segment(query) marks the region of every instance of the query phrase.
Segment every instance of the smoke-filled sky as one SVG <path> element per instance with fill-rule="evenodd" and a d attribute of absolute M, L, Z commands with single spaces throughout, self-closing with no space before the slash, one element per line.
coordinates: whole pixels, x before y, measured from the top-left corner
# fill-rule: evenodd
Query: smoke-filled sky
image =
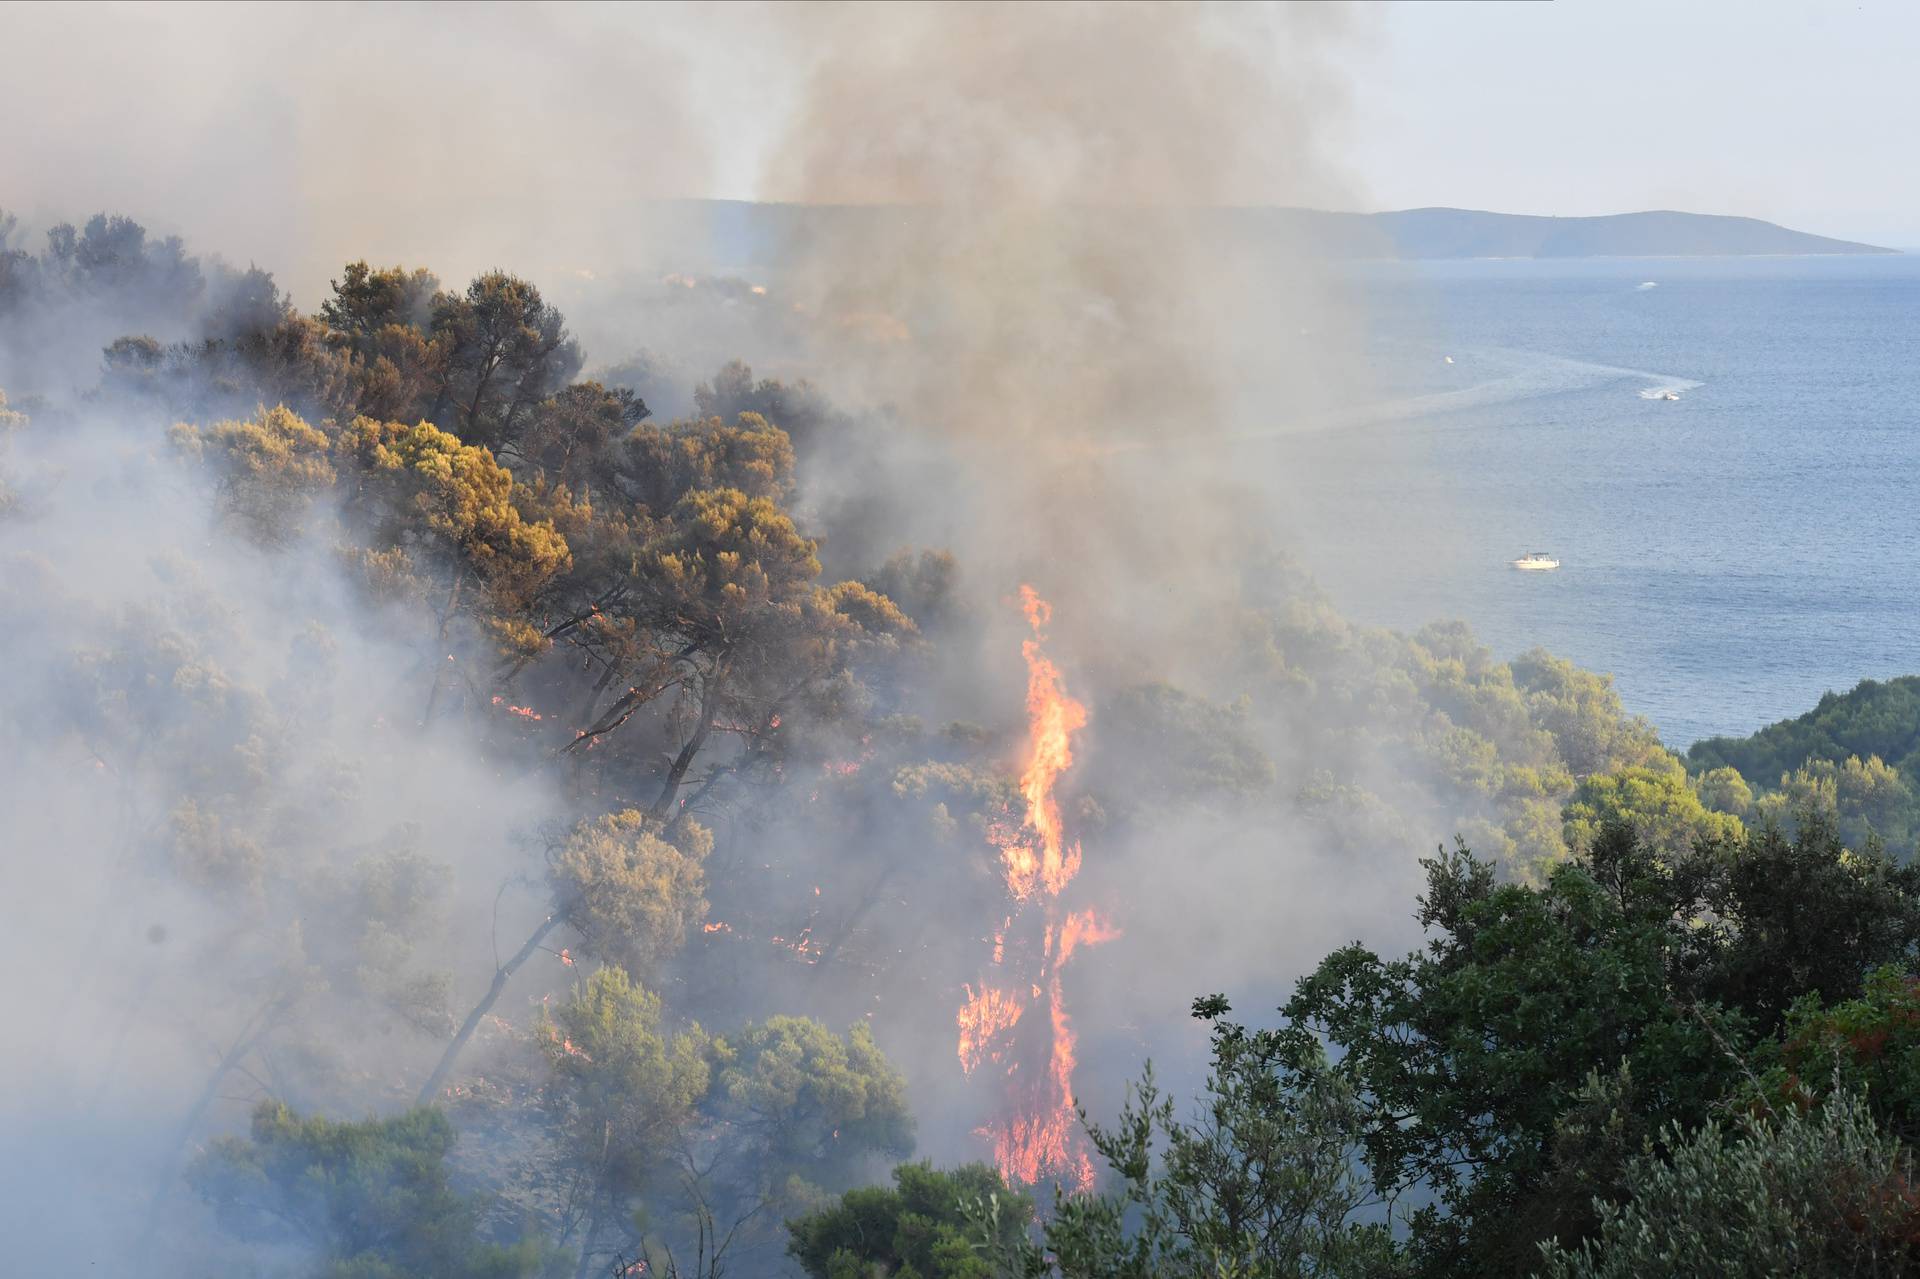
<path fill-rule="evenodd" d="M 34 226 L 111 207 L 272 268 L 306 306 L 349 257 L 431 262 L 452 276 L 504 262 L 525 269 L 607 269 L 605 246 L 631 236 L 638 201 L 658 197 L 791 197 L 790 118 L 820 62 L 860 46 L 881 53 L 903 24 L 858 7 L 210 6 L 9 6 L 0 12 L 0 46 L 32 55 L 10 59 L 8 95 L 23 126 L 0 131 L 0 203 Z M 1281 181 L 1255 156 L 1237 170 L 1255 181 L 1210 183 L 1205 198 L 1254 203 L 1289 198 L 1329 207 L 1385 208 L 1440 204 L 1561 215 L 1659 207 L 1757 215 L 1821 233 L 1920 243 L 1920 179 L 1885 153 L 1920 92 L 1896 64 L 1920 39 L 1912 9 L 1897 5 L 1571 3 L 1543 6 L 1301 6 L 1259 29 L 1246 23 L 1221 38 L 1247 43 L 1314 118 L 1316 182 Z M 1167 197 L 1114 152 L 1099 196 Z M 1040 104 L 1060 86 L 1086 83 L 1033 62 L 1010 68 Z M 1306 42 L 1322 57 L 1310 73 L 1292 53 Z M 883 183 L 835 192 L 849 198 L 884 196 Z M 966 104 L 926 102 L 930 120 Z M 1070 32 L 1048 56 L 1075 58 Z M 856 141 L 833 139 L 859 165 Z M 1045 138 L 1027 158 L 1045 163 Z"/>

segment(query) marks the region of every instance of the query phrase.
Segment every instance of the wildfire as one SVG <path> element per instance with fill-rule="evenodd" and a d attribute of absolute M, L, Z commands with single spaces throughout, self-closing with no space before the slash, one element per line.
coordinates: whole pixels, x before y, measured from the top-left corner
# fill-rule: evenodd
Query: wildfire
<path fill-rule="evenodd" d="M 956 1018 L 959 1029 L 958 1054 L 963 1073 L 970 1075 L 984 1057 L 997 1063 L 1003 1060 L 1005 1047 L 994 1042 L 1016 1027 L 1025 1009 L 1016 996 L 997 988 L 983 987 L 977 994 L 967 985 L 967 1001 L 958 1012 Z"/>
<path fill-rule="evenodd" d="M 1119 937 L 1119 931 L 1101 918 L 1095 911 L 1089 909 L 1069 914 L 1060 925 L 1056 941 L 1056 964 L 1064 965 L 1078 946 L 1096 944 Z"/>
<path fill-rule="evenodd" d="M 863 735 L 861 742 L 863 749 L 859 756 L 851 759 L 828 761 L 823 764 L 823 773 L 830 777 L 850 777 L 858 775 L 865 764 L 873 758 L 874 750 L 871 741 L 871 735 Z"/>
<path fill-rule="evenodd" d="M 1063 912 L 1058 899 L 1081 869 L 1080 843 L 1068 837 L 1054 786 L 1073 763 L 1073 736 L 1088 724 L 1087 708 L 1068 694 L 1060 671 L 1042 648 L 1053 611 L 1031 586 L 1022 585 L 1019 596 L 1032 633 L 1021 645 L 1028 672 L 1028 751 L 1020 782 L 1027 813 L 1017 824 L 1011 815 L 988 826 L 987 838 L 998 849 L 1013 910 L 992 937 L 992 964 L 1002 966 L 1010 952 L 1025 963 L 1030 1002 L 999 986 L 966 987 L 967 999 L 955 1016 L 959 1031 L 957 1050 L 963 1072 L 971 1075 L 984 1060 L 1004 1066 L 1006 1091 L 1004 1114 L 981 1131 L 992 1141 L 996 1163 L 1009 1181 L 1032 1185 L 1048 1174 L 1062 1176 L 1085 1188 L 1094 1180 L 1091 1159 L 1076 1133 L 1072 1086 L 1076 1039 L 1065 1004 L 1059 971 L 1077 949 L 1114 938 L 1118 931 L 1091 910 Z M 1016 920 L 1030 906 L 1040 911 L 1039 951 L 1009 947 Z M 1025 1018 L 1028 1006 L 1045 1000 L 1046 1019 Z M 1022 1061 L 1044 1056 L 1045 1068 L 1021 1072 Z"/>
<path fill-rule="evenodd" d="M 812 928 L 810 924 L 802 928 L 797 937 L 790 940 L 776 935 L 768 938 L 769 943 L 791 951 L 809 963 L 817 963 L 821 952 L 821 947 L 810 939 Z"/>
<path fill-rule="evenodd" d="M 1039 875 L 1049 897 L 1060 897 L 1060 892 L 1079 871 L 1079 843 L 1068 843 L 1060 822 L 1060 801 L 1054 800 L 1054 782 L 1073 765 L 1073 735 L 1087 727 L 1087 708 L 1069 697 L 1059 671 L 1040 648 L 1054 609 L 1029 586 L 1020 586 L 1020 601 L 1034 634 L 1031 640 L 1021 641 L 1020 653 L 1027 661 L 1027 767 L 1020 777 L 1020 792 L 1027 800 L 1027 823 L 1041 840 Z M 1009 874 L 1006 884 L 1020 900 L 1034 891 L 1031 870 L 1021 870 L 1020 876 Z M 1010 859 L 1008 869 L 1011 873 L 1017 863 Z"/>
<path fill-rule="evenodd" d="M 707 935 L 722 934 L 737 936 L 746 941 L 761 941 L 792 953 L 808 964 L 818 963 L 825 949 L 820 943 L 812 939 L 812 923 L 803 926 L 796 937 L 790 938 L 778 935 L 769 935 L 762 937 L 749 933 L 739 933 L 728 923 L 719 921 L 702 924 L 702 932 Z"/>
<path fill-rule="evenodd" d="M 542 720 L 544 716 L 530 708 L 506 703 L 502 696 L 496 695 L 491 697 L 491 704 L 497 706 L 504 706 L 508 712 L 521 717 L 537 721 Z"/>
<path fill-rule="evenodd" d="M 583 1049 L 574 1044 L 570 1037 L 562 1036 L 557 1027 L 548 1024 L 547 1031 L 550 1040 L 559 1046 L 564 1053 L 591 1063 L 592 1057 Z"/>

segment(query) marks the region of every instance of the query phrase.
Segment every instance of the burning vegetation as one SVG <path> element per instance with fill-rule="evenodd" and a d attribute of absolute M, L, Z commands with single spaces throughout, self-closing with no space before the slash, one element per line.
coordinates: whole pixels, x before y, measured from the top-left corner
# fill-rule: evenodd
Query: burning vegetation
<path fill-rule="evenodd" d="M 981 1131 L 992 1141 L 995 1163 L 1010 1183 L 1033 1186 L 1049 1176 L 1064 1177 L 1083 1191 L 1093 1183 L 1093 1163 L 1077 1130 L 1074 1093 L 1075 1037 L 1065 1005 L 1061 970 L 1077 946 L 1108 940 L 1118 933 L 1100 924 L 1091 910 L 1064 913 L 1060 899 L 1080 870 L 1081 846 L 1065 829 L 1055 785 L 1073 764 L 1073 738 L 1088 725 L 1087 707 L 1067 694 L 1060 671 L 1042 648 L 1052 608 L 1030 585 L 1021 585 L 1019 599 L 1032 633 L 1021 645 L 1027 668 L 1027 748 L 1019 785 L 1026 812 L 1017 825 L 1008 815 L 988 825 L 988 836 L 998 851 L 1013 909 L 994 936 L 991 981 L 975 994 L 970 986 L 957 1016 L 961 1067 L 971 1075 L 984 1060 L 1002 1070 L 1000 1110 Z M 1045 1018 L 1026 1014 L 1044 1003 Z M 1023 1022 L 1036 1033 L 1019 1034 Z M 1016 938 L 1009 958 L 1008 934 Z"/>

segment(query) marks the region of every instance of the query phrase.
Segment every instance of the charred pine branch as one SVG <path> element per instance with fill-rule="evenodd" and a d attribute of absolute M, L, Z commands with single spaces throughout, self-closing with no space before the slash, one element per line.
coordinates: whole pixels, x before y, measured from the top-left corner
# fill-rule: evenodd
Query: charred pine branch
<path fill-rule="evenodd" d="M 596 723 L 585 729 L 577 730 L 573 739 L 553 752 L 554 758 L 583 749 L 596 739 L 621 727 L 642 706 L 653 700 L 680 681 L 676 679 L 665 679 L 650 688 L 633 687 L 604 712 Z M 697 645 L 690 643 L 673 656 L 670 665 L 689 660 L 698 650 Z"/>

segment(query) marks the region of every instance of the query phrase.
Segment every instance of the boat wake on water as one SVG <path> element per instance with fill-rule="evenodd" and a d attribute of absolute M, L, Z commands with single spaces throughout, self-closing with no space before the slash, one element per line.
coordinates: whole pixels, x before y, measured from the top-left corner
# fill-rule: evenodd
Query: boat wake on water
<path fill-rule="evenodd" d="M 1646 400 L 1679 400 L 1683 390 L 1689 390 L 1702 384 L 1683 380 L 1670 380 L 1656 386 L 1639 390 L 1639 397 Z"/>
<path fill-rule="evenodd" d="M 1495 375 L 1462 387 L 1328 410 L 1313 417 L 1230 432 L 1222 438 L 1233 443 L 1268 440 L 1340 429 L 1364 428 L 1429 418 L 1601 387 L 1626 380 L 1651 384 L 1638 392 L 1642 398 L 1672 400 L 1706 384 L 1680 376 L 1602 364 L 1511 348 L 1479 348 L 1459 353 L 1475 367 L 1490 368 Z M 1137 452 L 1175 446 L 1172 440 L 1105 444 L 1096 451 L 1103 455 Z"/>
<path fill-rule="evenodd" d="M 1468 386 L 1351 407 L 1326 414 L 1316 422 L 1262 427 L 1234 434 L 1235 440 L 1257 440 L 1309 431 L 1371 426 L 1419 419 L 1595 388 L 1622 381 L 1650 383 L 1639 394 L 1646 399 L 1678 399 L 1682 393 L 1704 386 L 1703 382 L 1674 375 L 1609 365 L 1511 348 L 1481 348 L 1461 353 L 1476 365 L 1494 369 L 1495 375 Z"/>

